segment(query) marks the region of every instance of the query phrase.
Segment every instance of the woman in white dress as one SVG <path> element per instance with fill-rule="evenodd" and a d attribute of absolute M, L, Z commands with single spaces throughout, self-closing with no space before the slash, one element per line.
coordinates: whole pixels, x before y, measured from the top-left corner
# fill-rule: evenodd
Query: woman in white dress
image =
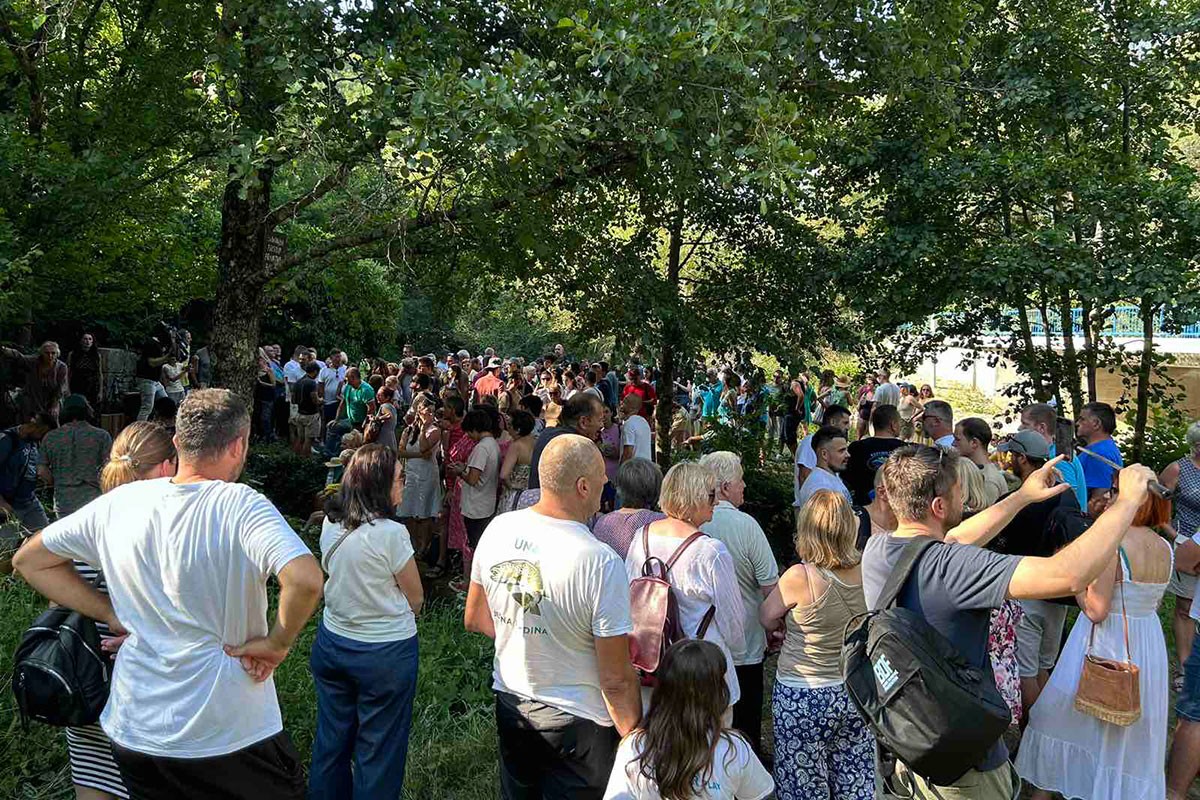
<path fill-rule="evenodd" d="M 1135 517 L 1117 558 L 1077 599 L 1084 613 L 1078 617 L 1050 680 L 1032 708 L 1015 766 L 1022 778 L 1038 788 L 1033 800 L 1050 800 L 1052 792 L 1083 800 L 1160 800 L 1164 797 L 1169 671 L 1165 641 L 1157 609 L 1172 573 L 1173 549 L 1150 528 L 1170 521 L 1170 502 L 1150 494 Z M 1130 726 L 1118 726 L 1081 713 L 1073 707 L 1082 666 L 1094 628 L 1093 655 L 1126 661 L 1125 624 L 1127 620 L 1130 659 L 1140 668 L 1141 718 Z"/>

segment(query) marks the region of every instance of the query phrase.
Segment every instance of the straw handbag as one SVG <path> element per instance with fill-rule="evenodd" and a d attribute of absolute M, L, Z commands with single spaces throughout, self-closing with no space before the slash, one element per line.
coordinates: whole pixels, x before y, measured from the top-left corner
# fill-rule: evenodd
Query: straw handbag
<path fill-rule="evenodd" d="M 1115 725 L 1128 726 L 1137 721 L 1141 715 L 1139 669 L 1132 661 L 1130 652 L 1128 622 L 1125 612 L 1124 579 L 1123 574 L 1119 582 L 1121 597 L 1126 658 L 1124 662 L 1092 655 L 1095 632 L 1094 624 L 1089 639 L 1088 650 L 1084 660 L 1074 703 L 1075 710 Z M 1122 549 L 1119 553 L 1128 568 L 1128 561 Z"/>

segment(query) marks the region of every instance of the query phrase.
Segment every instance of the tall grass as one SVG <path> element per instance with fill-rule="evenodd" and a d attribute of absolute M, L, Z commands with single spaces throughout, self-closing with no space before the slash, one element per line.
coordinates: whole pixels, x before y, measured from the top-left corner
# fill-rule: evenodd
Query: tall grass
<path fill-rule="evenodd" d="M 404 793 L 405 798 L 445 798 L 449 800 L 481 800 L 498 796 L 496 738 L 490 686 L 492 648 L 490 640 L 462 630 L 462 601 L 441 601 L 431 604 L 419 620 L 420 665 Z M 12 654 L 24 630 L 45 606 L 45 602 L 17 578 L 0 577 L 0 765 L 0 798 L 26 800 L 67 800 L 73 798 L 64 736 L 59 730 L 32 722 L 26 731 L 19 722 L 11 690 Z M 316 699 L 308 661 L 319 611 L 274 677 L 286 728 L 307 765 L 316 725 Z"/>

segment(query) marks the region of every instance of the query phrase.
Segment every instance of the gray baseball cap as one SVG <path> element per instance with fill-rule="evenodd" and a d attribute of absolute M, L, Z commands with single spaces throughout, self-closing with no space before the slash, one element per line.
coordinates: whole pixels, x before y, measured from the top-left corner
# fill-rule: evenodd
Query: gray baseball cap
<path fill-rule="evenodd" d="M 1049 445 L 1043 436 L 1035 431 L 1025 429 L 1014 434 L 1006 441 L 997 446 L 997 451 L 1025 455 L 1030 458 L 1045 460 L 1050 459 Z"/>

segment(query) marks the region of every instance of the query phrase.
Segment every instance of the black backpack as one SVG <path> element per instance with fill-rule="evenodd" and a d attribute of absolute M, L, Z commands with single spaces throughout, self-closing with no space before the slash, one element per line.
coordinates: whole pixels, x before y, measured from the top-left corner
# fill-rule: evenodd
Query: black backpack
<path fill-rule="evenodd" d="M 109 696 L 110 656 L 101 650 L 99 633 L 93 620 L 68 608 L 56 607 L 41 614 L 25 633 L 15 653 L 12 686 L 23 724 L 30 719 L 56 726 L 81 726 L 97 722 Z"/>
<path fill-rule="evenodd" d="M 846 626 L 841 662 L 846 691 L 877 739 L 882 751 L 889 751 L 910 770 L 937 785 L 948 786 L 979 764 L 1011 723 L 1011 714 L 997 688 L 990 668 L 979 669 L 969 664 L 949 641 L 914 611 L 896 606 L 896 599 L 923 553 L 936 542 L 928 537 L 913 537 L 891 573 L 873 610 L 853 618 Z"/>

